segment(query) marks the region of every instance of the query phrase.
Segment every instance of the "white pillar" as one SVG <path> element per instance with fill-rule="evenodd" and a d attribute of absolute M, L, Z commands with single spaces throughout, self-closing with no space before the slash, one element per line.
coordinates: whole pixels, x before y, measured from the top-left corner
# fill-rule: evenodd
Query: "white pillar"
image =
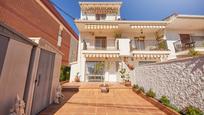
<path fill-rule="evenodd" d="M 86 81 L 88 80 L 84 77 L 86 77 L 85 74 L 86 60 L 85 56 L 83 55 L 81 55 L 80 66 L 80 81 L 84 82 L 83 81 L 85 82 L 86 79 Z"/>
<path fill-rule="evenodd" d="M 105 81 L 109 81 L 109 74 L 108 69 L 109 71 L 109 64 L 108 66 L 109 63 L 106 59 L 105 64 Z"/>

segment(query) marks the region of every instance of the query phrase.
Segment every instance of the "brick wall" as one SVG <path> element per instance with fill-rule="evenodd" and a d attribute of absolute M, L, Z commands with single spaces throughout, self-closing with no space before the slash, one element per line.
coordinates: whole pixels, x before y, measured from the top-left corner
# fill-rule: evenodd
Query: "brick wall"
<path fill-rule="evenodd" d="M 61 49 L 57 47 L 57 37 L 60 25 L 34 0 L 0 0 L 0 20 L 13 28 L 17 31 L 28 37 L 41 37 L 45 39 L 55 46 L 61 51 L 65 54 L 64 55 L 62 61 L 63 64 L 66 65 L 69 63 L 68 56 L 69 58 L 69 49 L 70 41 L 71 37 L 67 31 L 63 31 L 63 37 Z"/>

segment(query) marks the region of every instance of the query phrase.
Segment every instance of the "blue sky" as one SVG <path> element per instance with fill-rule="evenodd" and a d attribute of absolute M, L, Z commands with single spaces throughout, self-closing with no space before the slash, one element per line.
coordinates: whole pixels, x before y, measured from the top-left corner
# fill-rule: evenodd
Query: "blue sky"
<path fill-rule="evenodd" d="M 166 17 L 172 14 L 172 13 L 187 14 L 200 15 L 204 15 L 204 0 L 121 0 L 123 3 L 121 9 L 121 17 L 127 20 L 161 20 Z M 80 18 L 80 12 L 79 1 L 114 1 L 114 0 L 51 0 L 53 2 L 63 9 L 65 11 L 70 14 L 77 19 Z M 79 33 L 72 19 L 59 10 L 58 10 L 60 13 L 65 19 L 72 27 L 76 33 Z M 119 0 L 115 0 L 116 1 L 120 1 Z"/>

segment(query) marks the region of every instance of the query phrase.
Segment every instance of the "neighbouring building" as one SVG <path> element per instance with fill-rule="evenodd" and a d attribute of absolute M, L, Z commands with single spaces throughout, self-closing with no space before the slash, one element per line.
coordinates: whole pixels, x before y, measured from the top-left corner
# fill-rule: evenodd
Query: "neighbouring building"
<path fill-rule="evenodd" d="M 99 82 L 103 81 L 112 82 L 120 82 L 121 80 L 119 73 L 120 68 L 125 68 L 128 70 L 137 66 L 145 64 L 165 61 L 179 57 L 178 49 L 179 47 L 179 51 L 190 48 L 192 44 L 198 49 L 204 51 L 201 45 L 200 41 L 203 41 L 204 31 L 204 20 L 203 16 L 173 15 L 161 21 L 134 21 L 124 20 L 120 15 L 120 9 L 123 2 L 79 2 L 81 10 L 81 16 L 79 20 L 75 20 L 75 25 L 76 24 L 80 33 L 79 39 L 78 52 L 78 62 L 71 64 L 71 80 L 69 81 L 74 81 L 75 76 L 79 73 L 81 81 L 88 82 Z"/>
<path fill-rule="evenodd" d="M 71 42 L 73 42 L 77 43 L 78 41 L 78 36 L 64 19 L 58 12 L 55 8 L 49 1 L 50 0 L 30 0 L 22 1 L 4 0 L 0 0 L 0 21 L 4 23 L 13 28 L 27 37 L 40 37 L 46 40 L 51 43 L 54 47 L 61 51 L 63 54 L 62 64 L 68 66 L 70 62 L 70 55 L 70 53 L 73 58 L 71 61 L 76 61 L 77 56 L 76 48 L 77 50 L 77 45 L 73 45 L 74 47 L 75 48 L 70 48 L 72 47 Z M 72 49 L 71 51 L 69 50 Z"/>
<path fill-rule="evenodd" d="M 182 57 L 186 57 L 187 54 L 188 56 L 189 49 L 194 48 L 194 50 L 200 52 L 198 53 L 203 54 L 204 52 L 204 15 L 183 15 L 175 14 L 166 18 L 165 20 L 168 21 L 168 25 L 166 27 L 166 33 L 167 39 L 168 49 L 170 49 L 171 53 L 169 57 L 169 59 L 179 58 Z"/>
<path fill-rule="evenodd" d="M 0 68 L 0 103 L 1 101 L 0 110 L 0 114 L 3 115 L 9 114 L 10 109 L 15 105 L 15 100 L 17 95 L 25 101 L 25 109 L 26 115 L 34 115 L 41 111 L 54 101 L 56 94 L 56 90 L 59 84 L 60 71 L 61 65 L 65 66 L 69 66 L 71 62 L 75 62 L 77 58 L 78 36 L 67 23 L 57 11 L 53 5 L 47 0 L 26 0 L 20 1 L 6 0 L 0 0 Z"/>

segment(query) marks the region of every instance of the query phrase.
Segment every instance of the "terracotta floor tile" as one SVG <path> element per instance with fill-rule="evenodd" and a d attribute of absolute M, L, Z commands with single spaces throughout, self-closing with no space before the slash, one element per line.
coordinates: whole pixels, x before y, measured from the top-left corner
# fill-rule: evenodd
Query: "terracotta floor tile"
<path fill-rule="evenodd" d="M 79 83 L 75 84 L 71 83 L 72 84 L 67 84 L 63 85 L 64 88 L 68 87 L 72 87 L 68 85 L 80 85 L 79 92 L 75 92 L 69 93 L 69 91 L 67 90 L 63 92 L 66 97 L 67 101 L 66 99 L 63 106 L 63 103 L 62 106 L 57 108 L 55 105 L 50 106 L 44 111 L 39 114 L 44 115 L 48 115 L 52 114 L 61 115 L 166 115 L 165 113 L 144 99 L 133 92 L 132 89 L 120 84 L 110 84 L 110 92 L 108 93 L 101 93 L 99 87 L 99 83 Z"/>

